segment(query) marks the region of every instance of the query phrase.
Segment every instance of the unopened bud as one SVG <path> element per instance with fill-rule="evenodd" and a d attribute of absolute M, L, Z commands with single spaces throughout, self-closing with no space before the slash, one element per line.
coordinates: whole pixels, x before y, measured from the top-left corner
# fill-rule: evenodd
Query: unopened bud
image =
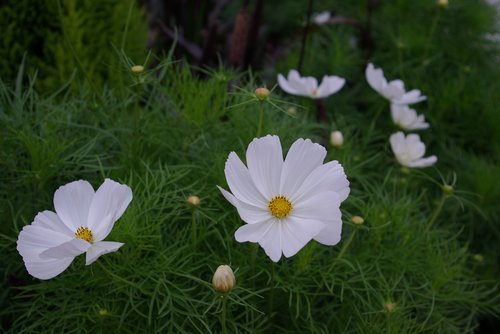
<path fill-rule="evenodd" d="M 396 304 L 392 302 L 386 302 L 384 305 L 384 309 L 388 312 L 392 313 L 393 312 L 396 310 Z"/>
<path fill-rule="evenodd" d="M 212 284 L 215 290 L 222 293 L 226 293 L 230 291 L 235 287 L 236 283 L 235 276 L 230 266 L 226 265 L 220 265 L 215 272 L 212 280 Z"/>
<path fill-rule="evenodd" d="M 287 114 L 291 116 L 295 116 L 297 113 L 297 108 L 292 106 L 287 109 Z"/>
<path fill-rule="evenodd" d="M 438 5 L 444 8 L 446 8 L 448 5 L 448 0 L 438 0 Z"/>
<path fill-rule="evenodd" d="M 103 316 L 107 316 L 109 312 L 108 311 L 107 309 L 99 309 L 99 315 L 105 317 Z"/>
<path fill-rule="evenodd" d="M 200 198 L 198 196 L 192 195 L 188 197 L 186 201 L 188 204 L 194 207 L 198 206 L 200 203 Z"/>
<path fill-rule="evenodd" d="M 454 189 L 452 188 L 454 187 L 448 184 L 444 184 L 442 187 L 443 192 L 448 195 L 451 195 L 452 194 Z"/>
<path fill-rule="evenodd" d="M 140 65 L 135 65 L 130 68 L 131 72 L 135 74 L 139 74 L 143 72 L 144 70 L 144 66 Z"/>
<path fill-rule="evenodd" d="M 480 254 L 475 254 L 473 257 L 474 261 L 479 262 L 477 263 L 482 263 L 484 261 L 484 257 Z"/>
<path fill-rule="evenodd" d="M 343 134 L 339 131 L 332 131 L 330 135 L 330 142 L 332 146 L 336 147 L 340 147 L 342 146 L 344 141 L 343 136 Z"/>
<path fill-rule="evenodd" d="M 364 219 L 361 217 L 356 215 L 351 218 L 351 222 L 357 225 L 362 225 L 364 223 Z"/>
<path fill-rule="evenodd" d="M 262 101 L 268 98 L 270 94 L 270 92 L 267 88 L 263 87 L 260 87 L 255 90 L 255 94 L 258 99 Z"/>

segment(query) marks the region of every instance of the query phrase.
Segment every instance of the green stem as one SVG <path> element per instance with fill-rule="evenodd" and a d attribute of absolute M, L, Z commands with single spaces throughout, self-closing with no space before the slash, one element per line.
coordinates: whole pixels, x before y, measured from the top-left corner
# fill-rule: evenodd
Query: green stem
<path fill-rule="evenodd" d="M 441 211 L 446 200 L 448 196 L 447 194 L 443 194 L 439 202 L 434 211 L 432 216 L 426 229 L 426 231 L 429 231 L 432 226 L 435 222 Z"/>
<path fill-rule="evenodd" d="M 430 33 L 424 50 L 423 60 L 424 62 L 427 57 L 427 55 L 429 51 L 431 43 L 433 39 L 438 21 L 440 16 L 441 11 L 439 8 L 432 22 Z"/>
<path fill-rule="evenodd" d="M 269 297 L 268 304 L 268 316 L 271 317 L 273 312 L 274 304 L 275 284 L 275 267 L 276 265 L 273 261 L 272 265 L 271 278 L 271 284 L 272 284 Z"/>
<path fill-rule="evenodd" d="M 337 256 L 336 259 L 335 263 L 342 257 L 352 242 L 358 230 L 358 227 L 355 227 L 355 228 L 350 235 L 349 238 L 343 246 L 341 250 Z"/>
<path fill-rule="evenodd" d="M 222 308 L 221 319 L 222 333 L 225 334 L 227 333 L 226 323 L 227 315 L 227 296 L 224 294 L 222 294 Z"/>
<path fill-rule="evenodd" d="M 259 138 L 261 136 L 263 121 L 263 115 L 264 111 L 263 104 L 264 103 L 260 102 L 259 115 L 259 120 L 258 127 L 257 131 L 256 138 Z"/>
<path fill-rule="evenodd" d="M 197 244 L 197 228 L 195 211 L 194 209 L 192 213 L 191 226 L 192 248 L 194 253 L 196 252 Z"/>

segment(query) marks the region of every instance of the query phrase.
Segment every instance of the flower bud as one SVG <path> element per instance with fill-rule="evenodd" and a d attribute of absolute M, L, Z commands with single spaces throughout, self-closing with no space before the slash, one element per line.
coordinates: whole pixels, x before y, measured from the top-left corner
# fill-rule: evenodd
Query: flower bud
<path fill-rule="evenodd" d="M 215 272 L 212 280 L 212 284 L 215 290 L 222 293 L 226 293 L 231 291 L 236 285 L 236 280 L 233 272 L 230 266 L 226 265 L 220 265 Z"/>
<path fill-rule="evenodd" d="M 192 195 L 188 197 L 186 201 L 189 205 L 195 207 L 199 205 L 200 203 L 200 198 L 198 196 Z"/>
<path fill-rule="evenodd" d="M 444 8 L 446 8 L 448 5 L 448 0 L 438 0 L 438 5 Z"/>
<path fill-rule="evenodd" d="M 287 114 L 291 116 L 296 116 L 297 112 L 297 108 L 292 106 L 287 109 Z"/>
<path fill-rule="evenodd" d="M 473 257 L 474 261 L 479 262 L 477 263 L 482 263 L 484 261 L 484 257 L 480 254 L 475 254 Z"/>
<path fill-rule="evenodd" d="M 384 308 L 387 312 L 391 313 L 395 311 L 396 309 L 396 304 L 392 302 L 389 301 L 384 304 Z"/>
<path fill-rule="evenodd" d="M 144 70 L 144 66 L 140 65 L 135 65 L 130 68 L 130 69 L 132 73 L 137 74 L 141 74 Z"/>
<path fill-rule="evenodd" d="M 330 135 L 330 142 L 332 146 L 336 147 L 340 147 L 342 146 L 344 141 L 343 136 L 343 134 L 339 131 L 332 131 Z"/>
<path fill-rule="evenodd" d="M 451 195 L 453 192 L 453 186 L 452 186 L 448 184 L 444 184 L 442 187 L 443 192 L 447 195 Z"/>
<path fill-rule="evenodd" d="M 356 215 L 351 218 L 351 221 L 353 224 L 360 225 L 364 224 L 364 219 L 361 217 Z"/>
<path fill-rule="evenodd" d="M 270 92 L 267 88 L 263 87 L 260 87 L 255 90 L 255 94 L 258 99 L 262 101 L 268 98 L 270 94 Z"/>

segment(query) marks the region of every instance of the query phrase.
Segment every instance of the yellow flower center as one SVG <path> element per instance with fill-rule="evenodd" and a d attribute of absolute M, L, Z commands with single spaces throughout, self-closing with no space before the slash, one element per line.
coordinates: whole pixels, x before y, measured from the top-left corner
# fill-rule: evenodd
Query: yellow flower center
<path fill-rule="evenodd" d="M 277 218 L 283 218 L 289 215 L 292 210 L 292 206 L 291 202 L 284 196 L 280 195 L 275 197 L 269 202 L 268 207 L 272 215 L 276 217 Z"/>
<path fill-rule="evenodd" d="M 313 88 L 312 94 L 315 98 L 316 97 L 318 92 L 316 88 L 314 90 Z"/>
<path fill-rule="evenodd" d="M 76 232 L 75 235 L 76 238 L 79 238 L 84 240 L 90 243 L 93 243 L 93 235 L 91 230 L 86 227 L 79 227 Z"/>

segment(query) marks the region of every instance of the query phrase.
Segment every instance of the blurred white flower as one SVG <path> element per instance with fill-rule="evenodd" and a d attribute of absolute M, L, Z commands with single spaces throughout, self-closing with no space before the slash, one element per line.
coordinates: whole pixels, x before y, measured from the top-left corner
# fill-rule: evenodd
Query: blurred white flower
<path fill-rule="evenodd" d="M 287 79 L 281 74 L 278 74 L 278 82 L 281 89 L 290 94 L 295 95 L 309 97 L 315 99 L 325 98 L 339 91 L 345 83 L 345 79 L 337 76 L 324 76 L 319 87 L 316 78 L 312 77 L 301 77 L 299 73 L 295 70 L 290 70 Z"/>
<path fill-rule="evenodd" d="M 421 95 L 420 90 L 416 89 L 406 92 L 403 81 L 399 80 L 395 80 L 388 82 L 384 76 L 383 71 L 379 68 L 375 68 L 373 64 L 369 63 L 365 71 L 365 75 L 368 82 L 371 87 L 380 94 L 394 104 L 407 105 L 416 103 L 425 100 L 426 96 Z"/>
<path fill-rule="evenodd" d="M 332 131 L 330 135 L 330 142 L 332 146 L 336 147 L 340 147 L 342 146 L 344 141 L 342 132 L 338 131 Z"/>
<path fill-rule="evenodd" d="M 417 115 L 417 112 L 413 109 L 409 108 L 408 106 L 404 105 L 391 104 L 391 116 L 394 123 L 400 127 L 405 130 L 414 130 L 425 129 L 429 128 L 429 124 L 425 121 L 425 117 L 422 115 Z"/>
<path fill-rule="evenodd" d="M 336 160 L 323 164 L 326 154 L 325 148 L 306 139 L 299 139 L 293 143 L 284 161 L 279 137 L 269 135 L 262 138 L 256 138 L 250 143 L 246 152 L 247 167 L 234 152 L 230 152 L 225 168 L 226 179 L 232 194 L 219 187 L 225 198 L 237 209 L 240 216 L 246 224 L 240 227 L 235 233 L 235 237 L 238 242 L 258 242 L 272 261 L 278 262 L 282 254 L 287 257 L 293 256 L 312 239 L 326 245 L 335 245 L 340 241 L 342 226 L 340 203 L 345 200 L 350 192 L 349 183 L 341 165 Z"/>
<path fill-rule="evenodd" d="M 18 237 L 17 249 L 23 258 L 27 271 L 33 276 L 40 279 L 50 279 L 64 271 L 71 263 L 76 256 L 86 252 L 86 265 L 91 264 L 102 255 L 118 250 L 123 244 L 119 242 L 102 241 L 111 231 L 115 222 L 119 219 L 132 199 L 132 191 L 128 186 L 106 179 L 96 192 L 87 181 L 80 180 L 72 182 L 57 189 L 54 195 L 54 205 L 56 213 L 49 210 L 38 213 L 31 225 L 24 226 Z"/>
<path fill-rule="evenodd" d="M 326 23 L 330 20 L 331 16 L 331 13 L 328 11 L 322 11 L 324 12 L 317 13 L 312 16 L 312 20 L 315 24 L 320 25 L 322 25 Z"/>
<path fill-rule="evenodd" d="M 401 165 L 406 167 L 421 168 L 431 166 L 437 162 L 437 158 L 435 155 L 423 158 L 426 149 L 425 144 L 421 142 L 420 136 L 416 134 L 409 134 L 406 138 L 402 131 L 391 135 L 390 140 L 391 148 L 395 155 L 397 160 Z"/>

